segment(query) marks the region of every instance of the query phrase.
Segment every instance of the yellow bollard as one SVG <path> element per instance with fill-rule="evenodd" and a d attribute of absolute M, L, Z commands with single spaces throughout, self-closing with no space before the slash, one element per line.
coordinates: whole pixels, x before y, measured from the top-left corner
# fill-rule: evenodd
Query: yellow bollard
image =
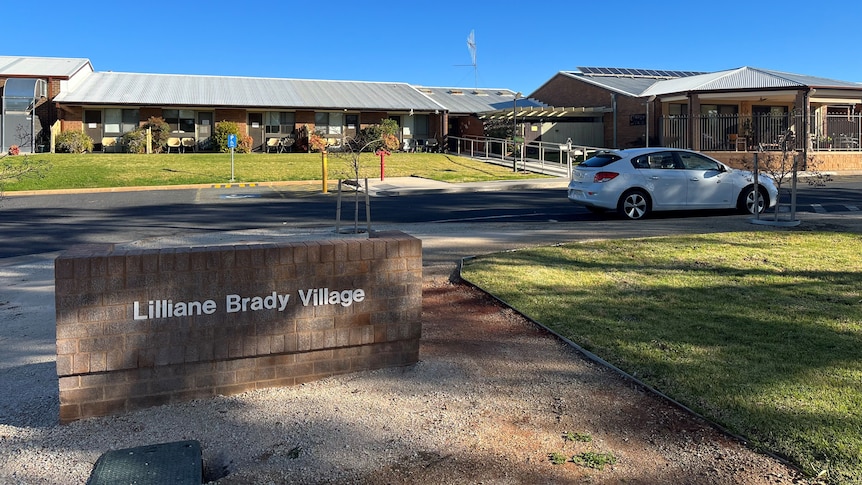
<path fill-rule="evenodd" d="M 327 169 L 327 153 L 324 149 L 321 153 L 322 157 L 322 193 L 328 193 Z"/>

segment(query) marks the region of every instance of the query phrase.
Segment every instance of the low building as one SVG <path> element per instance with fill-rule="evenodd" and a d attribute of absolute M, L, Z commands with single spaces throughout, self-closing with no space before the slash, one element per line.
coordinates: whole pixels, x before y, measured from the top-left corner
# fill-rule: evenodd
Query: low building
<path fill-rule="evenodd" d="M 47 133 L 47 127 L 57 120 L 56 106 L 50 101 L 62 92 L 74 88 L 78 82 L 94 71 L 88 59 L 74 58 L 52 58 L 0 56 L 0 98 L 2 105 L 0 112 L 0 149 L 4 153 L 13 145 L 19 147 L 21 153 L 31 153 L 46 148 L 49 140 L 45 137 L 40 138 L 40 133 Z"/>
<path fill-rule="evenodd" d="M 603 146 L 621 148 L 655 145 L 701 150 L 726 161 L 739 156 L 737 152 L 793 150 L 805 154 L 805 161 L 814 156 L 819 162 L 819 168 L 827 170 L 862 170 L 862 84 L 747 67 L 711 73 L 613 68 L 581 67 L 576 71 L 559 72 L 530 95 L 534 99 L 554 106 L 572 106 L 602 111 Z"/>
<path fill-rule="evenodd" d="M 187 148 L 209 150 L 214 127 L 220 121 L 235 121 L 242 133 L 251 137 L 251 150 L 266 151 L 278 140 L 291 139 L 290 150 L 306 150 L 308 134 L 318 132 L 336 149 L 364 128 L 389 119 L 398 122 L 400 143 L 407 150 L 444 147 L 449 135 L 482 134 L 482 123 L 477 115 L 513 103 L 516 93 L 510 90 L 424 87 L 397 82 L 373 82 L 105 72 L 95 72 L 86 59 L 39 58 L 0 58 L 8 67 L 0 70 L 0 78 L 25 77 L 43 80 L 51 87 L 35 101 L 39 108 L 43 138 L 50 139 L 46 134 L 78 129 L 91 137 L 97 150 L 119 150 L 122 135 L 137 129 L 151 117 L 160 117 L 167 122 L 176 139 L 188 142 Z M 38 138 L 40 130 L 36 127 L 31 137 Z M 12 143 L 3 143 L 4 150 Z"/>

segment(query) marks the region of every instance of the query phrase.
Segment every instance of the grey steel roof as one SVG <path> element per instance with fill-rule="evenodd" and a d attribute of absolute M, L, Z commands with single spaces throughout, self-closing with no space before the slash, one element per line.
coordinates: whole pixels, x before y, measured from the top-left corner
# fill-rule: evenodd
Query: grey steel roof
<path fill-rule="evenodd" d="M 177 75 L 99 72 L 92 74 L 78 86 L 57 96 L 54 100 L 61 103 L 110 105 L 119 104 L 173 106 L 242 107 L 391 110 L 442 110 L 446 108 L 408 84 L 389 82 L 334 81 L 189 75 Z"/>
<path fill-rule="evenodd" d="M 49 77 L 68 78 L 85 68 L 92 71 L 89 60 L 82 58 L 60 58 L 32 57 L 0 56 L 0 77 L 25 77 L 44 78 Z"/>
<path fill-rule="evenodd" d="M 657 78 L 653 77 L 636 77 L 625 75 L 615 76 L 596 76 L 574 71 L 560 71 L 562 75 L 570 77 L 616 92 L 626 95 L 637 97 L 643 91 L 657 82 Z"/>
<path fill-rule="evenodd" d="M 506 89 L 465 88 L 431 87 L 415 86 L 418 90 L 440 104 L 452 114 L 474 114 L 490 112 L 505 109 L 512 110 L 516 92 Z M 519 97 L 517 104 L 518 108 L 529 107 L 542 107 L 546 105 L 538 101 L 528 98 Z"/>
<path fill-rule="evenodd" d="M 862 83 L 843 81 L 814 76 L 789 73 L 763 69 L 755 69 L 771 75 L 787 79 L 809 87 L 832 88 L 862 88 Z"/>
<path fill-rule="evenodd" d="M 862 84 L 810 76 L 786 73 L 748 67 L 741 68 L 676 79 L 658 81 L 642 92 L 640 96 L 662 95 L 698 91 L 754 90 L 761 89 L 772 89 L 810 87 L 818 87 L 862 89 Z"/>

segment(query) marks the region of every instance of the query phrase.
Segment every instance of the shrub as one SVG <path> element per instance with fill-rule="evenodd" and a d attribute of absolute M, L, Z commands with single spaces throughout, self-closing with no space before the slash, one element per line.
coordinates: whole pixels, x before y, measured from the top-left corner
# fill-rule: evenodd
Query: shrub
<path fill-rule="evenodd" d="M 237 136 L 238 144 L 243 139 L 240 135 L 238 124 L 230 121 L 221 121 L 216 124 L 213 134 L 212 139 L 216 150 L 220 152 L 228 152 L 229 150 L 227 143 L 228 135 L 232 134 Z M 236 149 L 240 149 L 239 145 Z"/>
<path fill-rule="evenodd" d="M 122 143 L 126 148 L 129 153 L 141 154 L 146 153 L 146 130 L 140 128 L 133 131 L 125 133 L 122 137 Z"/>
<path fill-rule="evenodd" d="M 151 142 L 151 148 L 153 153 L 161 153 L 164 149 L 170 136 L 170 126 L 163 118 L 154 116 L 149 118 L 141 127 L 145 130 L 150 127 L 152 137 Z"/>
<path fill-rule="evenodd" d="M 237 153 L 251 153 L 252 149 L 253 139 L 250 135 L 243 135 L 238 137 L 238 141 L 236 149 Z"/>
<path fill-rule="evenodd" d="M 57 136 L 56 143 L 57 151 L 69 153 L 81 153 L 88 152 L 93 150 L 93 139 L 81 131 L 71 130 L 62 132 Z"/>
<path fill-rule="evenodd" d="M 311 149 L 315 151 L 320 152 L 324 151 L 327 145 L 327 140 L 318 133 L 314 133 L 309 136 L 309 145 Z"/>

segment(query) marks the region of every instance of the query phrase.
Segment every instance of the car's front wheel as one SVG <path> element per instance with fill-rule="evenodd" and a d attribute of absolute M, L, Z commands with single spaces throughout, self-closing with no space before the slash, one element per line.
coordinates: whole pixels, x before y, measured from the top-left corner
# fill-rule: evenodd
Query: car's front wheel
<path fill-rule="evenodd" d="M 750 214 L 756 214 L 761 213 L 765 210 L 769 203 L 768 196 L 762 188 L 757 196 L 754 186 L 746 187 L 741 193 L 740 193 L 737 204 L 738 209 L 742 212 Z"/>
<path fill-rule="evenodd" d="M 647 195 L 643 192 L 639 190 L 632 190 L 623 194 L 619 201 L 617 211 L 623 216 L 632 220 L 642 219 L 650 212 L 650 202 Z"/>

